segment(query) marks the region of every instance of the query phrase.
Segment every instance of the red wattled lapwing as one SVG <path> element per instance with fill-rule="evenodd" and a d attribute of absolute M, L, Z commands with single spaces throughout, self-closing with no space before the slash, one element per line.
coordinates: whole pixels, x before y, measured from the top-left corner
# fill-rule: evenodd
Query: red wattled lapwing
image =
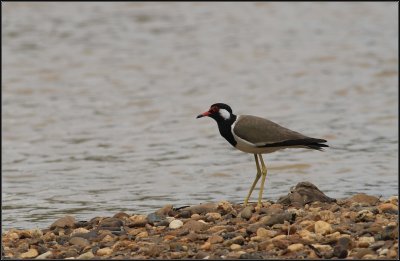
<path fill-rule="evenodd" d="M 270 153 L 279 150 L 289 148 L 304 148 L 318 150 L 322 151 L 322 147 L 330 147 L 324 143 L 328 141 L 322 139 L 312 138 L 283 127 L 269 120 L 251 115 L 236 115 L 232 113 L 232 109 L 227 105 L 223 103 L 216 103 L 211 106 L 209 110 L 197 116 L 199 118 L 206 116 L 213 118 L 217 122 L 220 134 L 234 147 L 244 152 L 254 154 L 257 170 L 257 175 L 244 202 L 246 206 L 255 186 L 262 175 L 261 185 L 258 200 L 258 206 L 261 206 L 261 202 L 265 179 L 267 174 L 267 170 L 261 154 Z"/>

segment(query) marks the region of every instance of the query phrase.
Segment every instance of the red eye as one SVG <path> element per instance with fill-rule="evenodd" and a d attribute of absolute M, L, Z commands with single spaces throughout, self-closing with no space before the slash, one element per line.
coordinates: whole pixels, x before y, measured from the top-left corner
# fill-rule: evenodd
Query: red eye
<path fill-rule="evenodd" d="M 212 113 L 218 112 L 219 108 L 215 106 L 214 106 L 212 107 L 211 107 L 209 111 Z"/>

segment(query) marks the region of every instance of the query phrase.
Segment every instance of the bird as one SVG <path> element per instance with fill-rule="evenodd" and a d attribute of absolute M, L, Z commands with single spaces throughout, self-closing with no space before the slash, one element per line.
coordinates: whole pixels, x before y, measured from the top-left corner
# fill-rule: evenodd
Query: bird
<path fill-rule="evenodd" d="M 289 129 L 267 119 L 251 115 L 235 115 L 229 105 L 222 103 L 215 103 L 206 111 L 195 118 L 209 117 L 215 120 L 218 126 L 219 131 L 222 137 L 226 139 L 231 145 L 242 152 L 254 154 L 257 171 L 256 176 L 244 201 L 244 206 L 246 206 L 256 185 L 261 177 L 261 183 L 259 193 L 257 206 L 262 207 L 262 198 L 267 171 L 267 168 L 263 159 L 262 154 L 266 154 L 288 148 L 303 148 L 322 151 L 324 147 L 330 147 L 326 144 L 327 140 L 306 136 L 300 133 Z"/>

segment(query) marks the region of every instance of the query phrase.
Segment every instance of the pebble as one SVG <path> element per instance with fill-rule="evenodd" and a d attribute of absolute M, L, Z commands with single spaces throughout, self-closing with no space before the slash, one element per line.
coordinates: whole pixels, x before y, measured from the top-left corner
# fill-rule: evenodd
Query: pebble
<path fill-rule="evenodd" d="M 33 258 L 38 256 L 39 254 L 37 250 L 32 248 L 30 249 L 26 252 L 21 254 L 20 257 L 21 258 Z"/>
<path fill-rule="evenodd" d="M 300 243 L 295 243 L 297 244 L 293 244 L 289 245 L 287 249 L 291 252 L 294 252 L 302 250 L 304 247 L 304 245 Z"/>
<path fill-rule="evenodd" d="M 379 241 L 372 243 L 369 247 L 373 250 L 377 250 L 381 248 L 383 245 L 384 247 L 385 241 Z"/>
<path fill-rule="evenodd" d="M 184 228 L 190 231 L 199 232 L 205 230 L 207 227 L 207 225 L 201 222 L 193 220 L 189 220 L 183 225 L 183 229 Z"/>
<path fill-rule="evenodd" d="M 360 237 L 358 240 L 358 247 L 362 248 L 366 248 L 370 246 L 370 244 L 374 243 L 375 241 L 374 237 Z"/>
<path fill-rule="evenodd" d="M 181 220 L 175 219 L 177 220 L 172 220 L 170 224 L 169 222 L 169 228 L 172 229 L 177 229 L 183 226 L 183 222 Z"/>
<path fill-rule="evenodd" d="M 389 212 L 390 213 L 394 213 L 398 212 L 398 206 L 392 203 L 384 203 L 380 205 L 379 204 L 378 208 L 381 213 L 385 213 Z"/>
<path fill-rule="evenodd" d="M 200 249 L 205 250 L 209 250 L 211 247 L 211 243 L 207 241 L 207 242 L 204 243 L 200 248 Z"/>
<path fill-rule="evenodd" d="M 64 228 L 69 227 L 73 227 L 75 223 L 75 218 L 71 216 L 68 215 L 64 217 L 59 219 L 53 223 L 51 224 L 50 229 L 53 229 L 57 227 Z"/>
<path fill-rule="evenodd" d="M 191 219 L 196 220 L 202 219 L 200 218 L 202 217 L 198 214 L 196 213 L 192 215 L 191 214 Z"/>
<path fill-rule="evenodd" d="M 349 199 L 347 200 L 350 202 L 364 203 L 368 205 L 373 205 L 379 202 L 379 198 L 378 198 L 374 196 L 368 195 L 364 193 L 360 193 L 353 196 Z"/>
<path fill-rule="evenodd" d="M 98 228 L 112 228 L 117 229 L 123 226 L 123 221 L 117 218 L 106 218 L 102 220 L 101 220 L 98 226 L 100 227 Z M 111 230 L 113 229 L 108 229 Z"/>
<path fill-rule="evenodd" d="M 212 235 L 212 236 L 208 238 L 208 242 L 210 242 L 212 244 L 222 243 L 224 241 L 223 237 L 222 237 L 218 235 Z"/>
<path fill-rule="evenodd" d="M 227 201 L 220 201 L 217 206 L 217 209 L 221 209 L 224 214 L 230 213 L 235 211 L 234 210 L 234 209 L 231 203 Z"/>
<path fill-rule="evenodd" d="M 332 232 L 332 228 L 330 224 L 324 221 L 320 220 L 316 222 L 315 222 L 314 226 L 314 230 L 316 234 L 319 234 L 323 235 L 328 234 Z"/>
<path fill-rule="evenodd" d="M 259 228 L 258 228 L 256 233 L 257 235 L 258 236 L 262 238 L 270 238 L 275 237 L 278 233 L 277 231 L 273 230 L 268 230 L 262 227 L 261 227 Z"/>
<path fill-rule="evenodd" d="M 254 207 L 252 206 L 246 206 L 240 213 L 241 218 L 246 219 L 246 220 L 250 219 L 253 213 Z"/>
<path fill-rule="evenodd" d="M 221 214 L 216 212 L 209 212 L 211 213 L 207 213 L 205 216 L 207 221 L 215 221 L 221 219 Z"/>
<path fill-rule="evenodd" d="M 141 232 L 135 236 L 137 237 L 135 238 L 139 238 L 137 239 L 142 238 L 147 238 L 149 236 L 147 231 L 142 231 L 144 232 Z"/>
<path fill-rule="evenodd" d="M 173 217 L 167 217 L 164 219 L 166 219 L 168 223 L 170 223 L 174 220 L 176 219 Z"/>
<path fill-rule="evenodd" d="M 70 236 L 72 236 L 76 234 L 85 233 L 89 233 L 90 231 L 84 228 L 80 227 L 81 228 L 77 228 L 72 231 Z"/>
<path fill-rule="evenodd" d="M 146 222 L 146 223 L 148 222 L 150 224 L 155 224 L 159 222 L 162 222 L 163 221 L 165 217 L 155 213 L 150 213 L 152 214 L 147 215 L 147 220 L 143 220 L 142 222 Z"/>
<path fill-rule="evenodd" d="M 90 243 L 87 239 L 79 237 L 72 237 L 69 241 L 70 244 L 79 246 L 84 247 L 89 246 L 90 244 Z"/>
<path fill-rule="evenodd" d="M 321 251 L 328 251 L 332 250 L 332 247 L 329 245 L 316 244 L 312 244 L 313 247 Z"/>
<path fill-rule="evenodd" d="M 77 259 L 90 259 L 94 258 L 94 255 L 92 251 L 91 250 L 78 256 Z"/>
<path fill-rule="evenodd" d="M 367 259 L 396 259 L 398 247 L 398 228 L 397 215 L 398 203 L 392 200 L 369 202 L 370 197 L 361 196 L 353 197 L 352 202 L 349 198 L 328 202 L 308 202 L 303 206 L 289 206 L 283 203 L 266 202 L 254 213 L 256 203 L 250 204 L 246 208 L 241 204 L 234 204 L 224 201 L 174 209 L 170 204 L 149 215 L 130 215 L 120 212 L 111 217 L 96 217 L 86 221 L 75 222 L 73 218 L 64 217 L 53 223 L 50 229 L 38 229 L 24 230 L 12 229 L 2 235 L 2 247 L 3 257 L 14 259 L 33 254 L 32 258 L 77 259 L 111 258 L 120 259 L 236 259 L 243 258 L 261 259 L 298 258 L 307 259 L 328 258 Z M 321 193 L 309 186 L 311 192 Z"/>
<path fill-rule="evenodd" d="M 398 206 L 398 196 L 391 196 L 390 198 L 389 196 L 388 202 L 393 204 L 397 206 Z"/>
<path fill-rule="evenodd" d="M 271 216 L 267 219 L 263 221 L 260 220 L 263 224 L 267 226 L 271 226 L 277 224 L 282 224 L 286 221 L 292 221 L 295 217 L 296 216 L 295 213 L 293 213 L 285 211 L 285 212 L 275 215 Z"/>
<path fill-rule="evenodd" d="M 321 210 L 323 211 L 319 211 L 319 215 L 322 221 L 328 222 L 335 219 L 335 216 L 333 212 L 329 210 Z"/>
<path fill-rule="evenodd" d="M 231 250 L 236 251 L 241 249 L 241 245 L 237 244 L 232 244 L 230 247 Z"/>
<path fill-rule="evenodd" d="M 102 248 L 97 250 L 96 254 L 100 256 L 106 256 L 111 255 L 113 251 L 110 247 L 105 247 L 107 248 Z"/>
<path fill-rule="evenodd" d="M 18 233 L 14 232 L 10 232 L 12 233 L 8 233 L 7 236 L 10 240 L 15 240 L 19 239 L 19 237 Z"/>
<path fill-rule="evenodd" d="M 375 214 L 371 211 L 366 209 L 358 212 L 355 219 L 356 222 L 371 222 L 375 220 Z"/>
<path fill-rule="evenodd" d="M 114 241 L 114 237 L 110 235 L 106 235 L 101 241 L 102 242 L 109 242 Z"/>
<path fill-rule="evenodd" d="M 37 256 L 35 259 L 46 259 L 52 255 L 52 252 L 50 251 L 48 251 L 42 254 Z"/>
<path fill-rule="evenodd" d="M 134 215 L 129 218 L 129 219 L 131 222 L 130 226 L 133 227 L 142 227 L 146 225 L 148 221 L 147 218 L 147 216 L 143 215 Z"/>

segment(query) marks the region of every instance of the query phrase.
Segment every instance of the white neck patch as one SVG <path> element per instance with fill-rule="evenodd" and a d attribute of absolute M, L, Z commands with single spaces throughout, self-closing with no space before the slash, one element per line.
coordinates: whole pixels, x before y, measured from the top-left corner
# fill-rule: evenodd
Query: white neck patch
<path fill-rule="evenodd" d="M 219 109 L 219 113 L 223 119 L 224 118 L 226 120 L 230 119 L 231 114 L 226 110 L 224 109 Z"/>

